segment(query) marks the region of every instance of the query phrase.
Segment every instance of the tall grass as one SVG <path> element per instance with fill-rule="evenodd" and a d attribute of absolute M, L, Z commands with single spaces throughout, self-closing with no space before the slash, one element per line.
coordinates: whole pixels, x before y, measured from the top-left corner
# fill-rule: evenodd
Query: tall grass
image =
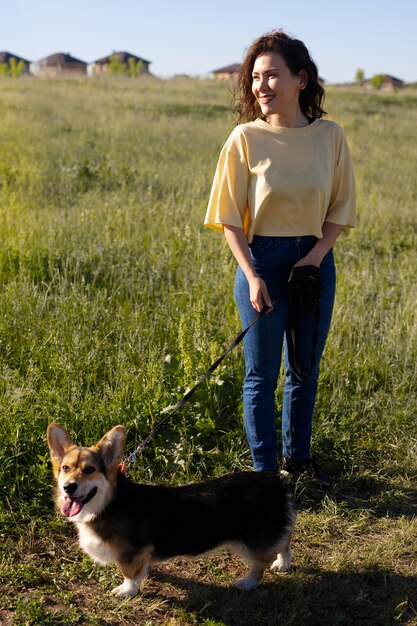
<path fill-rule="evenodd" d="M 50 419 L 63 422 L 83 440 L 96 437 L 107 427 L 121 420 L 128 426 L 130 441 L 145 434 L 166 406 L 174 403 L 239 329 L 231 293 L 234 265 L 220 235 L 205 231 L 201 224 L 219 149 L 231 127 L 227 90 L 222 84 L 182 82 L 29 81 L 2 82 L 0 175 L 1 205 L 1 402 L 5 422 L 4 453 L 14 460 L 7 479 L 7 492 L 44 449 L 43 430 Z M 417 114 L 416 97 L 335 93 L 328 94 L 329 114 L 345 127 L 355 161 L 358 184 L 359 227 L 336 245 L 339 276 L 335 316 L 323 368 L 317 415 L 316 446 L 329 442 L 345 465 L 357 464 L 369 446 L 384 459 L 403 449 L 398 440 L 408 441 L 415 424 L 416 337 L 415 302 L 416 212 L 417 186 L 413 162 L 414 139 L 411 132 Z M 205 451 L 222 449 L 221 431 L 242 433 L 240 413 L 241 359 L 237 351 L 171 428 L 204 443 Z M 172 455 L 162 436 L 157 448 L 162 457 Z M 399 460 L 412 462 L 410 445 L 399 453 Z"/>
<path fill-rule="evenodd" d="M 58 80 L 0 80 L 0 408 L 3 426 L 0 441 L 0 520 L 8 559 L 16 541 L 27 541 L 27 525 L 36 520 L 36 536 L 47 536 L 56 523 L 51 515 L 50 474 L 44 434 L 47 424 L 54 419 L 69 429 L 80 443 L 92 444 L 117 422 L 126 424 L 130 450 L 198 378 L 237 333 L 240 325 L 231 294 L 235 265 L 221 235 L 203 229 L 202 221 L 219 150 L 233 124 L 228 109 L 230 96 L 224 84 L 200 81 Z M 405 515 L 416 510 L 405 494 L 417 477 L 416 409 L 417 337 L 415 268 L 417 264 L 417 183 L 414 160 L 417 96 L 412 92 L 388 95 L 332 90 L 325 103 L 331 117 L 344 126 L 354 157 L 358 188 L 359 225 L 337 243 L 338 287 L 333 325 L 323 361 L 314 432 L 314 448 L 328 459 L 328 468 L 341 474 L 346 493 L 373 493 L 371 505 L 388 512 L 391 505 Z M 238 348 L 144 454 L 131 472 L 141 480 L 179 482 L 251 466 L 241 421 L 242 354 Z M 377 482 L 383 477 L 396 481 L 397 503 Z M 333 518 L 327 508 L 323 519 Z M 277 396 L 278 414 L 282 396 Z"/>

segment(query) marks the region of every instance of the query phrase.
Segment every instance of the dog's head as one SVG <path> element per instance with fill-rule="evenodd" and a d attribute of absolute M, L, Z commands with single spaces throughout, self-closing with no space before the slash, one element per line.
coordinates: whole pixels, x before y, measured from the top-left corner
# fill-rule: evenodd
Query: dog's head
<path fill-rule="evenodd" d="M 70 436 L 65 430 L 53 422 L 47 429 L 47 439 L 56 482 L 56 500 L 58 508 L 65 517 L 75 522 L 88 522 L 93 520 L 111 500 L 117 480 L 117 476 L 125 444 L 125 428 L 121 425 L 115 427 L 111 430 L 93 447 L 79 447 L 75 445 Z"/>

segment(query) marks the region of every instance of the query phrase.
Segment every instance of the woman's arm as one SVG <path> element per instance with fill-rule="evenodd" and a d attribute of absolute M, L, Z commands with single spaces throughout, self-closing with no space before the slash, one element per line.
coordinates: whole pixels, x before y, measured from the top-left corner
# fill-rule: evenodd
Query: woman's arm
<path fill-rule="evenodd" d="M 318 240 L 310 252 L 296 263 L 294 267 L 309 265 L 314 265 L 319 267 L 324 257 L 333 246 L 340 233 L 343 228 L 343 226 L 329 222 L 325 222 L 322 229 L 323 237 Z"/>
<path fill-rule="evenodd" d="M 250 255 L 249 248 L 245 234 L 242 228 L 229 225 L 224 225 L 224 232 L 226 240 L 237 262 L 248 280 L 250 292 L 250 300 L 252 305 L 256 311 L 260 312 L 265 304 L 269 307 L 273 307 L 265 282 L 258 275 L 253 266 Z M 319 267 L 324 257 L 333 246 L 343 227 L 337 224 L 329 222 L 325 222 L 322 229 L 323 237 L 317 240 L 316 244 L 308 254 L 297 262 L 294 267 L 308 265 L 314 265 Z"/>
<path fill-rule="evenodd" d="M 226 240 L 237 262 L 248 280 L 250 292 L 250 301 L 255 310 L 260 312 L 265 305 L 272 308 L 272 303 L 265 282 L 258 275 L 254 269 L 250 255 L 249 248 L 245 234 L 242 228 L 229 225 L 224 225 L 224 232 Z"/>

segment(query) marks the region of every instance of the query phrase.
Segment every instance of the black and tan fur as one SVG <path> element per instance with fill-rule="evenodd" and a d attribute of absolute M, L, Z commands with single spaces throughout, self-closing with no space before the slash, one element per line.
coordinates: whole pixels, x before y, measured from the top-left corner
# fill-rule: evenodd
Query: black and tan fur
<path fill-rule="evenodd" d="M 67 432 L 56 424 L 50 424 L 47 434 L 56 483 L 55 498 L 57 506 L 66 517 L 77 525 L 80 547 L 96 561 L 102 564 L 113 562 L 118 564 L 124 576 L 124 582 L 112 591 L 121 597 L 136 595 L 151 563 L 182 555 L 194 556 L 222 546 L 231 547 L 251 565 L 247 575 L 235 583 L 238 588 L 248 590 L 255 588 L 261 580 L 264 570 L 268 567 L 275 571 L 289 570 L 292 555 L 290 540 L 295 517 L 291 499 L 278 477 L 268 472 L 240 472 L 200 483 L 179 487 L 153 486 L 134 483 L 121 473 L 119 467 L 125 446 L 125 428 L 120 425 L 112 429 L 92 448 L 76 446 Z"/>

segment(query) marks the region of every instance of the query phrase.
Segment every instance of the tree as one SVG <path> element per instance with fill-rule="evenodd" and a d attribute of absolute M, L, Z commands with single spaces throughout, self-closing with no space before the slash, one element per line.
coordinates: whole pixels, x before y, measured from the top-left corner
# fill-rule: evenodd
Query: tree
<path fill-rule="evenodd" d="M 356 72 L 355 78 L 355 82 L 361 85 L 363 85 L 365 74 L 364 70 L 362 68 L 358 68 Z"/>
<path fill-rule="evenodd" d="M 371 85 L 376 89 L 380 89 L 382 86 L 384 82 L 384 75 L 378 74 L 376 76 L 375 74 L 371 80 Z"/>
<path fill-rule="evenodd" d="M 133 57 L 129 57 L 127 63 L 122 62 L 117 54 L 114 54 L 109 57 L 109 65 L 108 70 L 110 74 L 122 75 L 126 75 L 132 77 L 136 77 L 140 75 L 143 71 L 143 63 L 140 59 L 136 62 Z"/>
<path fill-rule="evenodd" d="M 117 54 L 112 54 L 109 58 L 109 64 L 108 69 L 109 73 L 114 74 L 121 75 L 126 73 L 127 72 L 127 68 L 126 64 L 122 62 Z"/>
<path fill-rule="evenodd" d="M 15 78 L 21 76 L 22 73 L 24 69 L 24 62 L 25 61 L 21 60 L 17 62 L 16 58 L 12 57 L 11 57 L 9 62 L 10 68 L 10 75 Z"/>
<path fill-rule="evenodd" d="M 129 57 L 128 60 L 128 70 L 129 76 L 134 77 L 136 77 L 140 75 L 143 71 L 143 62 L 139 59 L 136 63 L 133 57 Z"/>
<path fill-rule="evenodd" d="M 6 75 L 10 76 L 14 78 L 21 76 L 25 68 L 25 64 L 23 60 L 17 61 L 15 57 L 11 57 L 8 64 L 7 62 L 0 63 L 0 75 Z"/>

